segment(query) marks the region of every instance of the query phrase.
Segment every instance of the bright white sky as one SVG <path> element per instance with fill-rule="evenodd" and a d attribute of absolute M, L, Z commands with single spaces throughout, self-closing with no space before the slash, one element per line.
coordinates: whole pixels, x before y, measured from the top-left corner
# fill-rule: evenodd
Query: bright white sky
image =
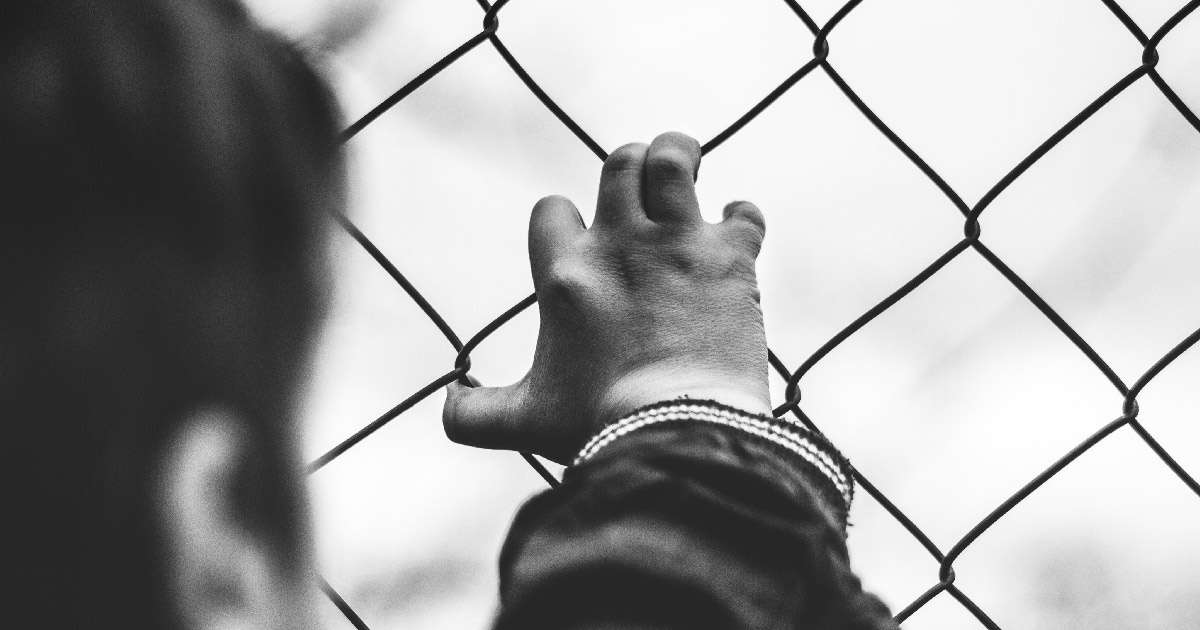
<path fill-rule="evenodd" d="M 803 378 L 804 409 L 874 482 L 945 551 L 993 508 L 1078 442 L 1120 414 L 1121 398 L 1085 357 L 979 256 L 970 251 L 829 355 Z M 983 242 L 1019 273 L 1130 383 L 1200 323 L 1200 136 L 1144 78 L 1069 137 L 994 202 L 981 217 Z M 525 255 L 525 224 L 534 201 L 549 193 L 567 194 L 590 216 L 601 163 L 524 89 L 491 46 L 483 44 L 382 117 L 350 143 L 355 219 L 465 339 L 532 290 Z M 759 267 L 769 340 L 792 368 L 962 238 L 962 219 L 953 206 L 818 71 L 704 160 L 699 194 L 710 220 L 733 198 L 751 199 L 766 212 L 769 230 Z M 832 33 L 830 61 L 862 98 L 971 204 L 1037 145 L 1140 62 L 1140 48 L 1099 0 L 867 0 Z M 516 455 L 460 448 L 443 438 L 438 393 L 316 475 L 312 483 L 322 570 L 375 628 L 484 628 L 494 606 L 496 552 L 515 507 L 543 484 Z M 1005 628 L 1176 628 L 1200 626 L 1200 503 L 1127 427 L 1099 445 L 999 522 L 956 562 L 958 585 Z M 514 0 L 500 13 L 500 36 L 541 86 L 607 150 L 672 128 L 709 140 L 809 59 L 812 37 L 779 0 Z M 339 282 L 306 408 L 306 453 L 313 458 L 452 367 L 454 352 L 399 288 L 345 234 L 335 236 Z M 348 118 L 355 118 L 480 30 L 482 12 L 473 0 L 251 2 L 266 21 L 327 52 L 330 72 Z M 938 581 L 936 563 L 863 492 L 853 511 L 852 560 L 868 586 L 898 610 Z M 1193 475 L 1200 475 L 1200 350 L 1192 350 L 1156 379 L 1140 398 L 1143 423 Z M 473 357 L 474 374 L 491 385 L 517 380 L 529 365 L 538 322 L 533 309 L 485 342 Z M 1193 109 L 1200 112 L 1200 20 L 1198 10 L 1162 42 L 1160 72 Z M 916 630 L 978 627 L 956 602 L 943 594 L 904 626 Z M 1183 0 L 1129 0 L 1126 8 L 1145 31 L 1154 31 Z M 802 2 L 820 23 L 836 12 L 838 2 Z M 330 628 L 350 627 L 329 607 Z"/>

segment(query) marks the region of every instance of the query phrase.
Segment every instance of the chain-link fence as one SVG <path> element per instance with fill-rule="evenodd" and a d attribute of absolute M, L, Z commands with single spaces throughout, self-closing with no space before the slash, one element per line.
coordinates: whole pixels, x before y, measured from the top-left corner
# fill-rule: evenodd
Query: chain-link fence
<path fill-rule="evenodd" d="M 994 184 L 976 203 L 970 204 L 859 97 L 830 61 L 830 35 L 854 11 L 869 11 L 860 0 L 848 1 L 822 26 L 795 0 L 781 0 L 814 37 L 811 58 L 739 118 L 702 145 L 704 154 L 714 151 L 805 78 L 822 72 L 852 105 L 944 195 L 962 215 L 964 237 L 912 278 L 836 334 L 795 369 L 789 368 L 771 351 L 769 364 L 787 383 L 786 402 L 774 410 L 776 416 L 790 413 L 815 430 L 819 426 L 802 410 L 800 381 L 820 360 L 882 313 L 887 311 L 960 256 L 978 255 L 1005 278 L 1081 352 L 1123 398 L 1118 417 L 1099 428 L 994 509 L 947 550 L 936 545 L 917 524 L 857 470 L 854 475 L 859 487 L 881 504 L 938 563 L 940 570 L 929 588 L 895 615 L 901 622 L 945 591 L 987 628 L 999 627 L 955 582 L 955 561 L 1002 517 L 1087 451 L 1119 430 L 1133 431 L 1172 473 L 1199 497 L 1200 486 L 1138 420 L 1138 396 L 1147 384 L 1200 339 L 1200 329 L 1185 337 L 1130 385 L 1121 379 L 1105 359 L 1043 298 L 982 241 L 981 218 L 985 210 L 1036 162 L 1124 91 L 1137 82 L 1151 82 L 1170 105 L 1200 134 L 1200 120 L 1157 70 L 1160 43 L 1188 16 L 1200 7 L 1200 0 L 1188 2 L 1150 34 L 1143 30 L 1115 0 L 1099 0 L 1142 48 L 1141 60 L 1131 60 L 1131 70 L 1058 129 Z M 318 470 L 438 390 L 471 371 L 471 352 L 503 325 L 536 302 L 532 295 L 518 302 L 465 342 L 394 264 L 348 219 L 340 215 L 336 220 L 406 292 L 458 353 L 453 367 L 311 463 L 310 473 Z M 508 0 L 476 0 L 484 13 L 482 30 L 391 95 L 345 131 L 342 140 L 350 140 L 395 105 L 478 46 L 490 45 L 534 96 L 601 161 L 608 153 L 543 90 L 505 45 L 500 36 L 499 17 Z M 367 628 L 363 621 L 327 583 L 322 588 L 356 627 Z M 524 459 L 552 486 L 558 482 L 536 458 L 524 453 Z"/>

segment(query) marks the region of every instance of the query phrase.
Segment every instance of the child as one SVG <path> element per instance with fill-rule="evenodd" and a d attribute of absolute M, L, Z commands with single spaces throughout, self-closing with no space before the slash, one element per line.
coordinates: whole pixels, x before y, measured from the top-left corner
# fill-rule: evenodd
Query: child
<path fill-rule="evenodd" d="M 324 301 L 324 232 L 344 202 L 336 115 L 322 84 L 288 46 L 253 27 L 241 7 L 230 1 L 16 0 L 0 23 L 5 216 L 0 245 L 5 306 L 0 311 L 0 413 L 7 421 L 12 490 L 11 616 L 30 615 L 41 627 L 201 628 L 228 627 L 303 628 L 312 625 L 312 562 L 292 411 L 294 393 Z M 701 221 L 694 193 L 699 147 L 687 136 L 666 133 L 650 144 L 621 147 L 604 164 L 596 223 L 586 231 L 569 201 L 551 196 L 534 207 L 529 250 L 543 320 L 534 366 L 522 383 L 503 389 L 451 387 L 444 416 L 449 436 L 466 444 L 531 450 L 564 463 L 578 457 L 561 487 L 535 498 L 521 510 L 501 557 L 501 628 L 895 628 L 879 600 L 863 593 L 847 566 L 844 541 L 850 486 L 846 463 L 822 438 L 767 415 L 766 349 L 753 264 L 765 229 L 760 212 L 748 203 L 730 204 L 720 225 Z"/>

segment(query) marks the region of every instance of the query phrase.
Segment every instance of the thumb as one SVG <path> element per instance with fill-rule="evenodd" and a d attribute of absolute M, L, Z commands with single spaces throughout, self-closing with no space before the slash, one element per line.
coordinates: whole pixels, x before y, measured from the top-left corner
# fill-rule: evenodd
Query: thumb
<path fill-rule="evenodd" d="M 447 385 L 447 397 L 443 410 L 443 426 L 448 438 L 457 443 L 482 448 L 519 450 L 522 446 L 518 428 L 522 415 L 525 399 L 523 382 L 504 387 L 469 387 L 456 381 Z"/>

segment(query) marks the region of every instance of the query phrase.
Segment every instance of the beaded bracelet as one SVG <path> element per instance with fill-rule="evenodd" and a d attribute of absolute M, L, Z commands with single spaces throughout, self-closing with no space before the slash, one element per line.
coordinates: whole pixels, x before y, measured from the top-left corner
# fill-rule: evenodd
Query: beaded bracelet
<path fill-rule="evenodd" d="M 642 428 L 667 422 L 702 422 L 730 427 L 776 444 L 809 463 L 820 473 L 831 481 L 849 508 L 853 493 L 853 485 L 848 463 L 823 437 L 804 427 L 768 416 L 755 415 L 712 401 L 673 400 L 654 404 L 636 411 L 605 428 L 589 440 L 575 459 L 573 465 L 578 465 L 593 457 L 602 449 L 623 436 Z"/>

